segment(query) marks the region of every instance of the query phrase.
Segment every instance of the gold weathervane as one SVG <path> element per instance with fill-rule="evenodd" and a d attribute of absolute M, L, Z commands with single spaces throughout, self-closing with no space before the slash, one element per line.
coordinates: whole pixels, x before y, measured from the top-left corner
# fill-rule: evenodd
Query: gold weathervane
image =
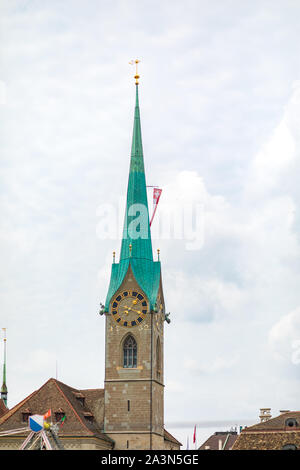
<path fill-rule="evenodd" d="M 135 63 L 136 67 L 136 73 L 134 77 L 136 81 L 134 82 L 138 85 L 139 84 L 138 79 L 141 77 L 138 74 L 138 63 L 141 61 L 137 59 L 135 60 L 131 60 L 129 63 L 130 65 L 134 65 Z"/>

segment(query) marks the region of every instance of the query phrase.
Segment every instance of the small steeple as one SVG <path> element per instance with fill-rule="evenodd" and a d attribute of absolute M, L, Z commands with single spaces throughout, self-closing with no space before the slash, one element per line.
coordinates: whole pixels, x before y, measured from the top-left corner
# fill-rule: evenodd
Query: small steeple
<path fill-rule="evenodd" d="M 6 328 L 2 328 L 4 332 L 4 353 L 3 372 L 3 383 L 1 389 L 1 398 L 7 407 L 7 394 L 8 394 L 6 382 Z"/>

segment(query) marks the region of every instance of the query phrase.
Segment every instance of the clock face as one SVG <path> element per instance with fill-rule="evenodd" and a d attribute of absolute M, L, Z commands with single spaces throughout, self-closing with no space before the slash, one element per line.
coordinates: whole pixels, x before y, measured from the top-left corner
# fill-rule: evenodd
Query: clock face
<path fill-rule="evenodd" d="M 142 294 L 136 290 L 132 291 L 126 291 L 122 292 L 115 297 L 112 302 L 112 316 L 117 323 L 122 326 L 127 327 L 133 327 L 141 324 L 145 317 L 147 313 L 147 302 L 143 294 Z"/>

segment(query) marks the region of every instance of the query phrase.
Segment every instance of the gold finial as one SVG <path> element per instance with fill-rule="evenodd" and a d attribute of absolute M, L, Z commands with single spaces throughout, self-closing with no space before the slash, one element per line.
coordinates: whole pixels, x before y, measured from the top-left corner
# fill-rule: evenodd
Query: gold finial
<path fill-rule="evenodd" d="M 132 245 L 131 243 L 129 246 L 130 257 L 131 257 Z"/>
<path fill-rule="evenodd" d="M 158 262 L 160 258 L 160 249 L 157 249 L 158 258 Z"/>
<path fill-rule="evenodd" d="M 6 328 L 2 328 L 2 329 L 4 332 L 4 342 L 6 342 Z"/>
<path fill-rule="evenodd" d="M 138 85 L 139 84 L 138 79 L 141 77 L 138 74 L 138 63 L 141 61 L 137 59 L 136 60 L 132 60 L 128 63 L 132 65 L 135 64 L 136 66 L 136 73 L 134 77 L 136 81 L 134 82 Z"/>
<path fill-rule="evenodd" d="M 113 251 L 113 263 L 115 263 L 115 251 Z"/>

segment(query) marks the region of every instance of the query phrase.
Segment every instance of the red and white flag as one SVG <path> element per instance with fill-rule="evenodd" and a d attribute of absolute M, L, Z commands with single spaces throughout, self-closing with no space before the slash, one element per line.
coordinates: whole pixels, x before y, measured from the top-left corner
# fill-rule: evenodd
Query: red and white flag
<path fill-rule="evenodd" d="M 153 220 L 157 207 L 162 191 L 162 189 L 156 188 L 154 188 L 153 191 L 153 212 L 152 217 L 150 223 L 150 227 Z"/>

